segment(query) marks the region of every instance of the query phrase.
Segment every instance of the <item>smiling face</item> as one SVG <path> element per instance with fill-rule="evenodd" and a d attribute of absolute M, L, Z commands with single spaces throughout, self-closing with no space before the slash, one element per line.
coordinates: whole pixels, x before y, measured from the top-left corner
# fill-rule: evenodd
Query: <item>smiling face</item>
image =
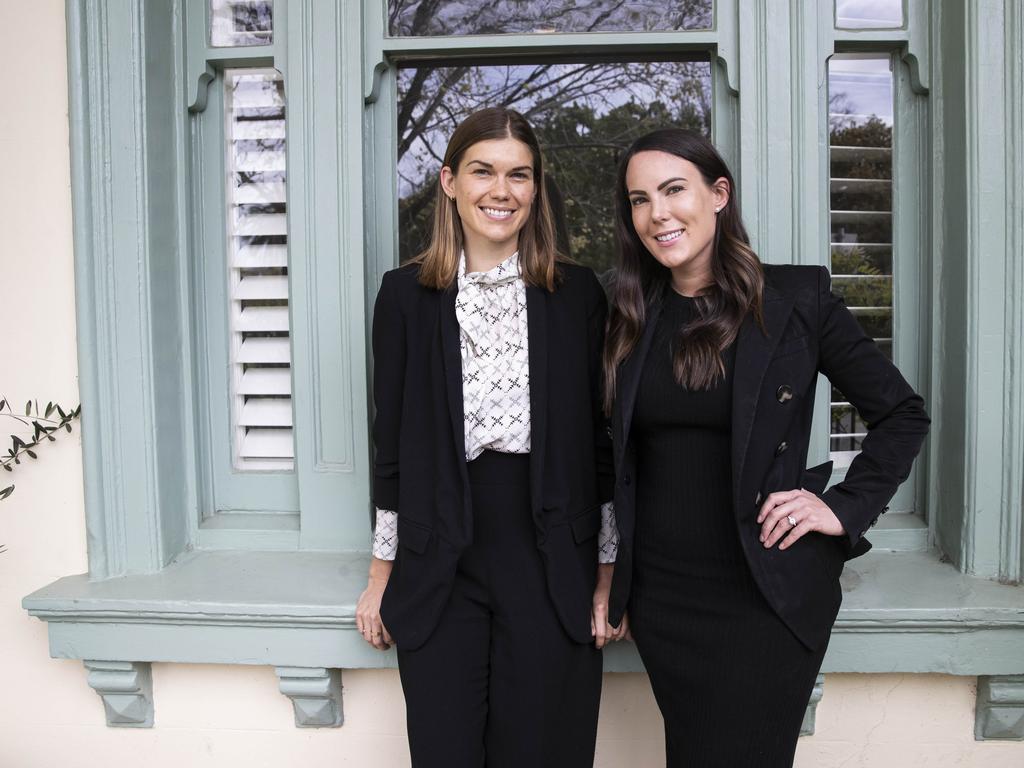
<path fill-rule="evenodd" d="M 529 218 L 536 192 L 532 153 L 526 144 L 514 138 L 480 140 L 466 150 L 456 170 L 446 166 L 441 170 L 441 183 L 445 194 L 454 199 L 462 225 L 467 264 L 472 272 L 495 265 L 509 256 L 517 249 L 519 233 Z"/>
<path fill-rule="evenodd" d="M 730 192 L 727 180 L 721 177 L 709 186 L 696 165 L 686 159 L 661 151 L 642 151 L 630 158 L 626 171 L 626 189 L 632 215 L 632 222 L 639 239 L 654 258 L 671 271 L 673 288 L 686 295 L 695 295 L 712 282 L 711 262 L 717 214 L 728 202 Z"/>

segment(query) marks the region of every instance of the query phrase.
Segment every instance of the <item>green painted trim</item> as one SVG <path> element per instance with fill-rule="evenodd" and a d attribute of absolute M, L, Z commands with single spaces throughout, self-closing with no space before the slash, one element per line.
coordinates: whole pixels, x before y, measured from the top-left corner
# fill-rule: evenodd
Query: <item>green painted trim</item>
<path fill-rule="evenodd" d="M 88 685 L 102 698 L 107 725 L 113 727 L 151 728 L 154 722 L 151 665 L 147 663 L 114 661 L 85 660 Z"/>
<path fill-rule="evenodd" d="M 339 727 L 344 723 L 341 671 L 336 669 L 289 667 L 276 667 L 275 671 L 279 679 L 279 690 L 292 701 L 296 727 L 305 728 Z"/>
<path fill-rule="evenodd" d="M 1024 301 L 1024 265 L 1020 259 L 1024 249 L 1024 94 L 1024 3 L 1008 0 L 1004 4 L 1006 65 L 1004 98 L 1006 105 L 1004 134 L 1006 170 L 1005 205 L 1008 217 L 1006 239 L 1008 273 L 1006 279 L 1007 311 L 1006 317 L 1008 354 L 1003 387 L 1003 412 L 1006 426 L 1002 449 L 1003 474 L 999 566 L 999 579 L 1008 583 L 1020 583 L 1024 577 L 1024 519 L 1021 514 L 1024 503 Z"/>
<path fill-rule="evenodd" d="M 186 454 L 190 370 L 182 347 L 187 321 L 180 308 L 186 278 L 176 230 L 182 205 L 179 186 L 182 133 L 175 112 L 174 72 L 182 21 L 176 5 L 153 7 L 138 0 L 69 0 L 68 7 L 69 81 L 77 312 L 87 517 L 91 571 L 95 578 L 158 570 L 188 544 L 188 527 L 181 509 L 195 509 L 193 468 Z"/>
<path fill-rule="evenodd" d="M 296 459 L 301 511 L 300 547 L 307 550 L 369 550 L 370 536 L 368 524 L 370 490 L 369 431 L 366 415 L 366 325 L 363 215 L 363 125 L 361 79 L 361 32 L 358 6 L 300 0 L 289 5 L 287 84 L 289 90 L 288 135 L 289 201 L 288 210 Z"/>
<path fill-rule="evenodd" d="M 964 567 L 968 572 L 991 577 L 1000 575 L 1004 519 L 1006 476 L 1004 464 L 1005 435 L 1020 430 L 1019 414 L 1013 414 L 1018 423 L 1007 424 L 1002 408 L 990 406 L 995 401 L 1005 406 L 1005 387 L 1014 385 L 1007 347 L 1019 343 L 1019 335 L 1006 322 L 1008 307 L 1021 298 L 1010 291 L 1021 288 L 1011 279 L 1013 261 L 1021 256 L 1009 250 L 1007 195 L 1007 154 L 1012 137 L 1004 135 L 1008 105 L 1020 100 L 1021 94 L 1007 94 L 1004 78 L 1007 68 L 1005 26 L 995 21 L 1003 18 L 1002 0 L 982 0 L 967 5 L 964 30 L 966 74 L 965 116 L 967 203 L 964 213 L 967 239 L 967 308 L 966 475 Z"/>
<path fill-rule="evenodd" d="M 979 676 L 976 701 L 975 739 L 979 741 L 988 740 L 1001 740 L 1024 741 L 1024 675 L 1013 676 Z"/>
<path fill-rule="evenodd" d="M 95 582 L 84 576 L 66 577 L 26 597 L 22 603 L 29 613 L 48 622 L 52 657 L 195 663 L 227 663 L 336 668 L 394 667 L 394 652 L 381 653 L 368 646 L 355 629 L 355 605 L 365 584 L 368 557 L 365 553 L 227 552 L 192 552 L 157 574 Z M 1024 588 L 1003 585 L 961 574 L 930 552 L 872 553 L 848 563 L 843 576 L 844 601 L 821 672 L 937 672 L 962 675 L 1024 673 Z M 605 652 L 606 671 L 636 671 L 642 668 L 631 644 L 620 642 Z M 205 584 L 202 599 L 196 597 L 195 584 Z"/>

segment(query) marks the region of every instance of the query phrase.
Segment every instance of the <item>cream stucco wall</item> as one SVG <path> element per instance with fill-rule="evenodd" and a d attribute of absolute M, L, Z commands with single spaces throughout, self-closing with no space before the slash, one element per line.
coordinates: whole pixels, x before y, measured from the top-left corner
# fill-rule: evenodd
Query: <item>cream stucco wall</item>
<path fill-rule="evenodd" d="M 41 449 L 39 462 L 0 477 L 17 483 L 15 495 L 0 504 L 0 543 L 8 548 L 0 557 L 0 641 L 3 694 L 0 698 L 0 768 L 115 766 L 305 766 L 372 765 L 382 768 L 407 765 L 403 704 L 397 674 L 391 671 L 344 672 L 346 724 L 338 730 L 299 730 L 293 727 L 290 701 L 277 692 L 277 679 L 270 668 L 173 665 L 154 665 L 155 728 L 140 730 L 106 728 L 100 699 L 88 688 L 81 663 L 49 659 L 45 624 L 28 617 L 19 605 L 22 596 L 59 577 L 87 569 L 80 444 L 77 432 Z M 9 61 L 4 107 L 0 114 L 0 164 L 8 182 L 0 186 L 5 238 L 0 247 L 0 393 L 22 403 L 30 397 L 76 403 L 77 392 L 63 2 L 55 0 L 28 3 L 0 0 L 0 46 Z M 1024 744 L 973 742 L 974 680 L 942 676 L 830 675 L 818 713 L 818 734 L 801 741 L 796 765 L 800 768 L 954 766 L 969 768 L 1019 768 L 1024 765 Z M 644 768 L 663 762 L 659 716 L 643 675 L 608 675 L 605 682 L 597 766 Z M 7 436 L 8 420 L 0 418 L 0 435 Z"/>

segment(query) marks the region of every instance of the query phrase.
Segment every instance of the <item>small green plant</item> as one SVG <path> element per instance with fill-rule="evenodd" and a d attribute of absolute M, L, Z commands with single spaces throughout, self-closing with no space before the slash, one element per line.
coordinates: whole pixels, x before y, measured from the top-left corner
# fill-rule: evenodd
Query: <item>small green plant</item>
<path fill-rule="evenodd" d="M 25 456 L 34 460 L 38 458 L 37 451 L 44 441 L 55 442 L 54 433 L 58 433 L 62 430 L 72 433 L 72 422 L 80 417 L 81 405 L 71 410 L 51 401 L 41 410 L 38 401 L 32 399 L 26 403 L 23 415 L 14 412 L 7 397 L 2 397 L 0 401 L 0 415 L 14 420 L 32 430 L 32 438 L 28 439 L 14 434 L 10 435 L 11 445 L 7 450 L 7 454 L 0 459 L 0 464 L 6 472 L 13 472 L 14 466 L 21 463 L 21 458 Z M 13 494 L 16 487 L 12 484 L 0 489 L 0 502 Z"/>

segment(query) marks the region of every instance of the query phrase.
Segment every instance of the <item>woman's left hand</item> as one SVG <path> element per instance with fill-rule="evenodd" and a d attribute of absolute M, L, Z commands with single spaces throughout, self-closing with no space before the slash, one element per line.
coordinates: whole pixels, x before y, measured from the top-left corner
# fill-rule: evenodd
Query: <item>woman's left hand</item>
<path fill-rule="evenodd" d="M 833 536 L 843 535 L 845 531 L 841 523 L 829 506 L 824 503 L 820 497 L 803 489 L 771 493 L 762 505 L 757 521 L 762 527 L 760 539 L 765 548 L 770 548 L 781 539 L 780 550 L 786 549 L 811 530 Z"/>
<path fill-rule="evenodd" d="M 598 565 L 597 581 L 593 598 L 591 627 L 596 647 L 601 650 L 608 642 L 620 640 L 628 630 L 625 618 L 617 628 L 612 626 L 607 622 L 611 584 L 614 571 L 614 563 Z"/>

